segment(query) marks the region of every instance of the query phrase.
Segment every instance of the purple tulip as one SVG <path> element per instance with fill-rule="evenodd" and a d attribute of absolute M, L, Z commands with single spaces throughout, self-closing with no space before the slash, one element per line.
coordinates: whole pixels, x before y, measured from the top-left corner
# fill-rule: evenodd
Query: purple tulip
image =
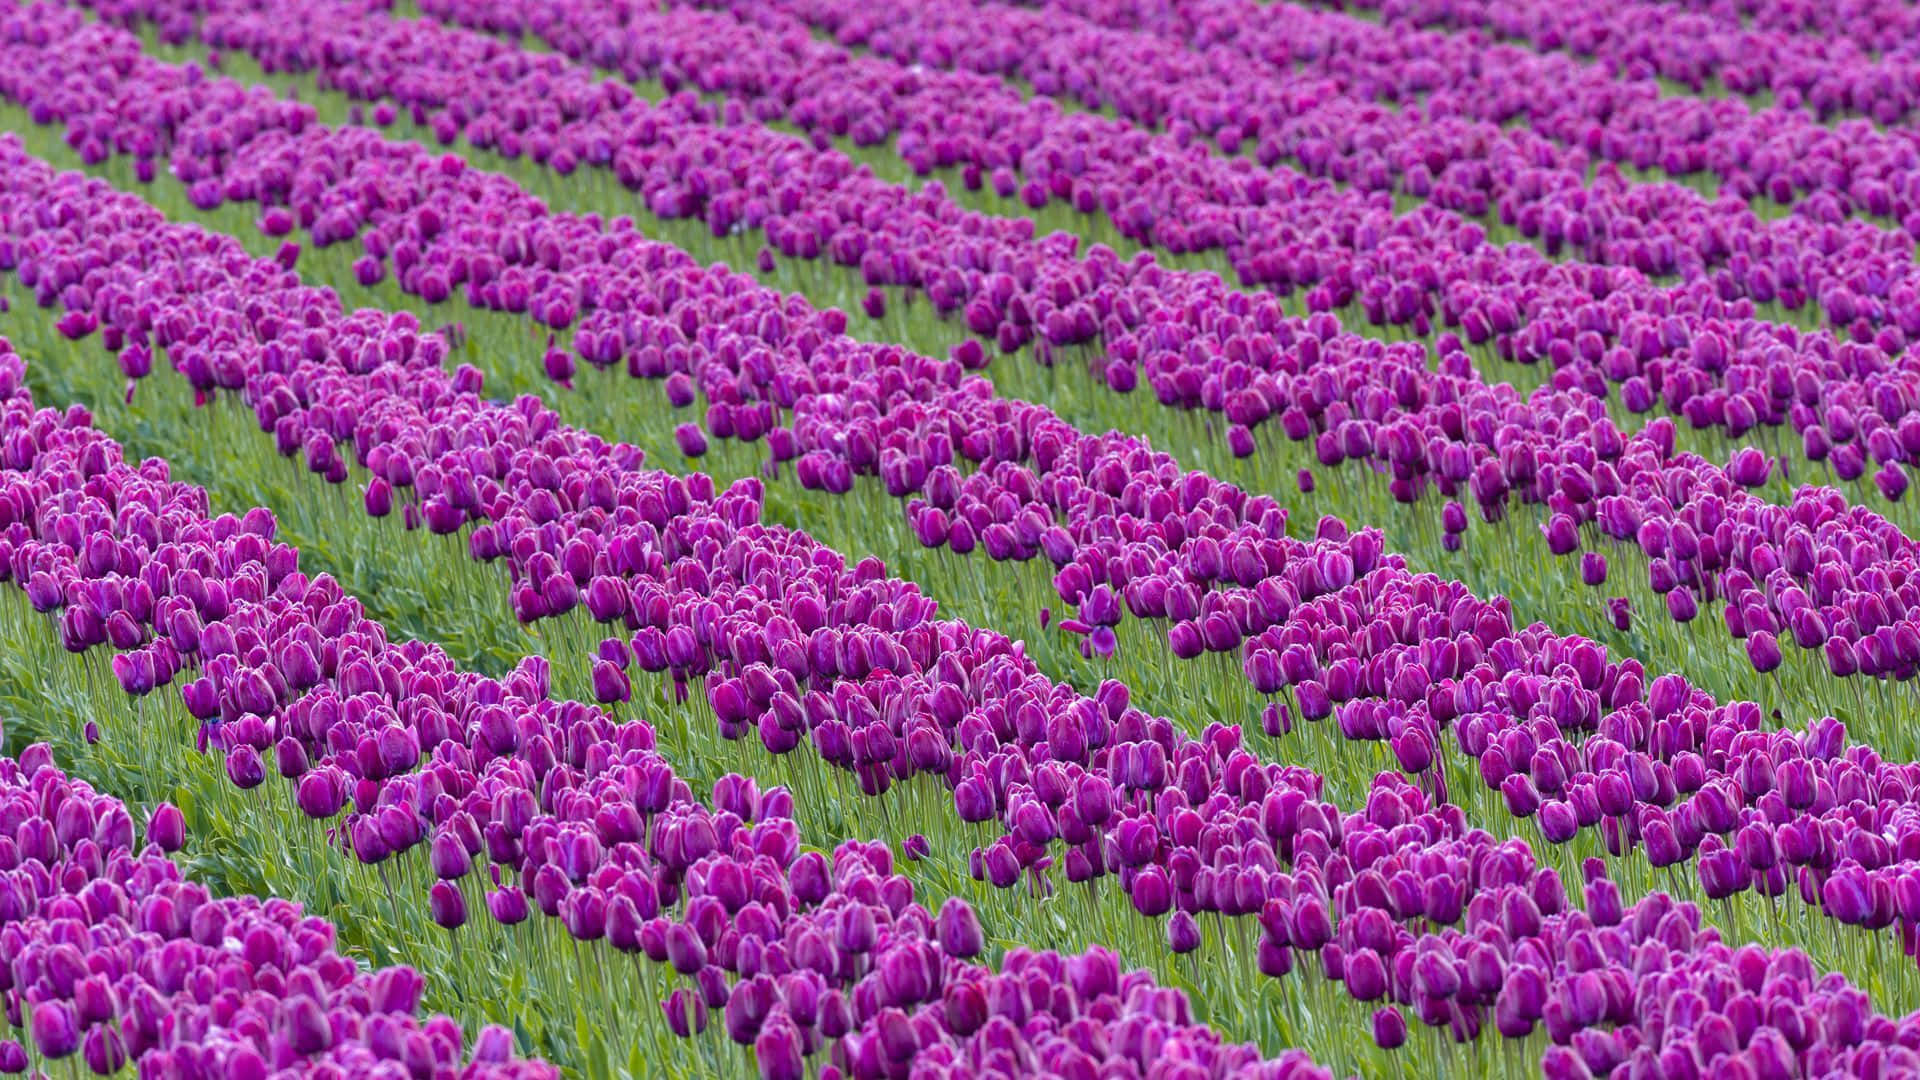
<path fill-rule="evenodd" d="M 708 1022 L 708 1006 L 698 995 L 683 988 L 672 991 L 661 1005 L 670 1029 L 677 1037 L 688 1038 L 705 1032 Z"/>
<path fill-rule="evenodd" d="M 1666 595 L 1666 602 L 1669 615 L 1673 620 L 1684 624 L 1692 621 L 1697 614 L 1698 609 L 1691 590 L 1683 586 L 1672 589 Z"/>
<path fill-rule="evenodd" d="M 228 752 L 226 764 L 226 771 L 230 782 L 243 790 L 249 790 L 260 785 L 266 778 L 266 767 L 258 752 L 252 746 L 243 744 Z"/>
<path fill-rule="evenodd" d="M 50 1000 L 39 1003 L 32 1008 L 31 1028 L 34 1044 L 41 1056 L 55 1060 L 70 1056 L 80 1047 L 81 1033 L 78 1023 L 70 1007 L 62 1001 Z"/>
<path fill-rule="evenodd" d="M 1405 1043 L 1408 1033 L 1405 1018 L 1397 1008 L 1389 1006 L 1375 1011 L 1372 1016 L 1372 1033 L 1376 1045 L 1383 1049 L 1390 1050 L 1396 1049 Z"/>
<path fill-rule="evenodd" d="M 148 841 L 168 853 L 178 852 L 184 847 L 186 832 L 184 817 L 180 810 L 170 802 L 162 802 L 155 807 L 149 818 L 146 835 Z"/>
<path fill-rule="evenodd" d="M 504 926 L 512 926 L 525 921 L 530 913 L 525 892 L 516 887 L 504 887 L 488 893 L 487 902 L 489 913 L 495 921 Z"/>
<path fill-rule="evenodd" d="M 1607 562 L 1604 556 L 1597 552 L 1589 551 L 1582 554 L 1581 573 L 1583 582 L 1590 587 L 1598 587 L 1604 584 L 1607 579 Z"/>

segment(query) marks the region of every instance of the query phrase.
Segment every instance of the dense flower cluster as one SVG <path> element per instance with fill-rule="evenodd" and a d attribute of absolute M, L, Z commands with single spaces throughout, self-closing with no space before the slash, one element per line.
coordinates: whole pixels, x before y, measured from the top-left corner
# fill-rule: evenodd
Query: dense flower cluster
<path fill-rule="evenodd" d="M 486 568 L 470 604 L 547 641 L 498 677 L 389 631 L 333 574 L 306 572 L 268 507 L 224 514 L 159 458 L 131 465 L 83 406 L 37 410 L 22 385 L 37 370 L 0 349 L 0 571 L 49 657 L 68 652 L 111 689 L 105 738 L 154 768 L 189 760 L 213 805 L 260 819 L 348 912 L 387 909 L 402 956 L 433 956 L 455 983 L 527 965 L 586 992 L 578 1028 L 530 1049 L 586 1069 L 625 1069 L 685 1038 L 713 1071 L 732 1041 L 764 1078 L 1019 1075 L 1324 1077 L 1352 1048 L 1295 1044 L 1286 1020 L 1331 1013 L 1381 1050 L 1505 1039 L 1548 1076 L 1899 1075 L 1920 1071 L 1920 1024 L 1799 951 L 1727 939 L 1747 902 L 1906 978 L 1920 952 L 1920 766 L 1900 759 L 1897 726 L 1810 699 L 1783 714 L 1516 613 L 1367 528 L 1188 468 L 1135 434 L 1091 432 L 980 377 L 1013 362 L 1086 366 L 1101 397 L 1138 392 L 1214 416 L 1232 458 L 1281 455 L 1299 488 L 1372 486 L 1418 511 L 1440 553 L 1538 526 L 1548 552 L 1575 564 L 1614 625 L 1675 631 L 1711 614 L 1761 675 L 1795 661 L 1832 694 L 1911 679 L 1920 660 L 1916 543 L 1892 520 L 1782 474 L 1810 469 L 1900 506 L 1920 450 L 1920 385 L 1906 346 L 1920 328 L 1904 140 L 1827 114 L 1904 118 L 1904 50 L 1872 36 L 1831 57 L 1808 43 L 1837 17 L 1783 12 L 1736 33 L 1739 4 L 1607 13 L 1387 4 L 1383 24 L 1231 1 L 875 5 L 823 0 L 700 7 L 431 0 L 418 20 L 342 0 L 115 0 L 73 8 L 39 2 L 0 18 L 0 94 L 93 167 L 181 189 L 196 214 L 244 207 L 280 251 L 269 259 L 0 139 L 0 267 L 39 367 L 116 364 L 128 414 L 176 383 L 208 410 L 243 408 L 298 501 L 340 501 L 428 561 Z M 56 772 L 43 745 L 0 767 L 0 974 L 17 1042 L 0 1041 L 0 1070 L 75 1056 L 98 1074 L 546 1074 L 507 1029 L 416 1018 L 430 982 L 406 967 L 369 974 L 289 902 L 213 898 L 167 857 L 193 842 L 182 811 L 162 803 L 137 849 L 126 806 Z M 1154 715 L 1118 677 L 1070 686 L 1009 635 L 941 613 L 925 588 L 765 517 L 788 488 L 893 508 L 913 542 L 993 575 L 1036 563 L 1082 656 L 1244 705 L 1240 725 Z M 547 341 L 537 363 L 556 402 L 597 369 L 662 382 L 682 458 L 751 446 L 756 475 L 668 472 L 532 397 L 489 399 L 495 364 L 406 313 L 345 309 L 301 245 L 349 256 L 358 287 L 509 321 Z M 445 149 L 492 154 L 560 186 L 610 180 L 641 212 L 761 245 L 755 272 L 815 261 L 857 279 L 870 320 L 915 303 L 962 334 L 944 359 L 849 337 L 847 316 L 645 236 L 634 218 L 565 212 Z M 116 22 L 242 54 L 443 147 L 321 121 L 325 108 L 153 57 Z M 1212 259 L 1239 285 L 975 208 L 987 194 L 1148 247 Z M 1195 1018 L 1226 986 L 1184 959 L 1199 953 L 1237 979 L 1254 1043 Z M 960 183 L 909 191 L 833 147 L 838 138 Z M 1768 109 L 1667 95 L 1645 75 L 1778 96 Z M 1593 159 L 1719 176 L 1721 198 L 1634 176 Z M 1071 918 L 1112 934 L 1114 947 L 1038 951 Z M 1487 376 L 1509 360 L 1553 368 L 1530 396 Z M 846 836 L 869 804 L 924 833 Z M 1693 54 L 1656 47 L 1676 26 L 1702 29 Z M 1525 47 L 1405 26 L 1482 27 Z M 644 99 L 644 80 L 710 93 Z"/>

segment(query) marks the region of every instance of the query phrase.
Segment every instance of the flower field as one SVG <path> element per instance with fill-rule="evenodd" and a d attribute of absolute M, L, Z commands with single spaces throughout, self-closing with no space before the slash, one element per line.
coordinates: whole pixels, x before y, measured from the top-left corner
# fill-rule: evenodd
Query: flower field
<path fill-rule="evenodd" d="M 1358 1076 L 1660 1080 L 1920 1077 L 1920 439 L 1920 22 L 1910 0 L 1619 0 L 592 0 L 31 0 L 0 11 L 0 1075 L 199 1077 L 1285 1080 Z"/>

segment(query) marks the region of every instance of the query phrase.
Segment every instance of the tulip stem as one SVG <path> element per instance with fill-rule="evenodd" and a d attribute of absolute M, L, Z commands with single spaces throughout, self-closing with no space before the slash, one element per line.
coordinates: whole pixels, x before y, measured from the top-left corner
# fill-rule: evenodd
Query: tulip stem
<path fill-rule="evenodd" d="M 377 872 L 380 878 L 388 900 L 396 928 L 402 925 L 398 910 L 397 901 L 389 877 L 385 863 L 383 861 L 377 868 Z"/>

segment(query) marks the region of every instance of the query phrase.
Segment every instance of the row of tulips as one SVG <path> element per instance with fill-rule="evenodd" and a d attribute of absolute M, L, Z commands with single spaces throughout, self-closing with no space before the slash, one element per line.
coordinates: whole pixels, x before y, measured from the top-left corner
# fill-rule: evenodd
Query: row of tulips
<path fill-rule="evenodd" d="M 11 466 L 40 482 L 9 486 L 18 563 L 66 585 L 61 631 L 116 585 L 138 606 L 143 585 L 177 614 L 162 631 L 119 606 L 109 619 L 152 639 L 119 654 L 176 656 L 201 677 L 181 688 L 186 709 L 228 719 L 202 726 L 238 789 L 263 784 L 267 741 L 304 814 L 327 820 L 352 803 L 336 842 L 366 863 L 425 857 L 432 874 L 429 917 L 456 935 L 468 925 L 467 891 L 482 851 L 502 877 L 485 898 L 493 922 L 515 927 L 537 909 L 574 938 L 649 957 L 692 981 L 664 999 L 675 1030 L 697 1034 L 717 1008 L 732 1039 L 752 1043 L 763 1076 L 800 1076 L 805 1054 L 832 1043 L 833 1068 L 858 1076 L 888 1076 L 906 1067 L 1026 1073 L 1047 1053 L 1088 1071 L 1178 1061 L 1194 1075 L 1302 1075 L 1312 1068 L 1297 1055 L 1266 1064 L 1185 1024 L 1183 1001 L 1097 952 L 1071 960 L 1013 950 L 997 975 L 963 962 L 984 946 L 979 924 L 956 902 L 929 916 L 882 848 L 845 845 L 833 861 L 799 850 L 786 792 L 723 776 L 708 811 L 652 750 L 651 728 L 546 698 L 546 665 L 531 660 L 503 682 L 453 672 L 430 646 L 388 646 L 324 578 L 309 580 L 269 543 L 271 516 L 205 518 L 203 494 L 166 481 L 158 461 L 133 470 L 73 416 L 40 413 L 41 424 L 7 436 Z M 1318 776 L 1255 763 L 1223 728 L 1191 743 L 1128 707 L 1117 683 L 1049 718 L 1039 743 L 1008 729 L 1036 793 L 1084 820 L 1121 819 L 1093 850 L 1121 865 L 1135 909 L 1166 921 L 1169 948 L 1184 955 L 1205 940 L 1196 911 L 1258 924 L 1257 970 L 1271 978 L 1289 974 L 1297 950 L 1355 1000 L 1380 1003 L 1372 1033 L 1385 1050 L 1407 1041 L 1407 1012 L 1458 1041 L 1472 1041 L 1489 1021 L 1505 1040 L 1545 1037 L 1548 1075 L 1584 1076 L 1625 1065 L 1689 1076 L 1711 1069 L 1893 1075 L 1914 1066 L 1920 1023 L 1875 1016 L 1860 991 L 1815 971 L 1802 954 L 1724 947 L 1691 907 L 1657 895 L 1628 907 L 1598 864 L 1585 868 L 1576 909 L 1556 870 L 1537 866 L 1523 843 L 1497 844 L 1406 783 L 1384 776 L 1361 813 L 1340 814 L 1314 798 Z M 120 250 L 180 261 L 174 284 L 216 275 L 219 243 L 139 215 L 109 194 L 13 157 L 7 184 L 57 220 L 93 195 L 85 230 L 96 240 L 133 225 Z M 278 267 L 255 262 L 245 290 L 217 290 L 254 332 L 354 330 L 326 319 L 326 297 L 288 288 Z M 335 338 L 311 361 L 288 351 L 289 378 L 324 383 L 365 352 Z M 401 344 L 367 378 L 368 392 L 404 397 L 382 370 L 448 386 L 426 366 L 408 367 Z M 942 625 L 939 669 L 960 667 L 991 637 Z M 215 326 L 186 317 L 191 293 L 174 290 L 153 325 Z M 729 687 L 775 670 L 755 662 L 708 693 L 723 724 Z M 299 660 L 306 618 L 343 633 Z M 1084 764 L 1060 757 L 1075 723 L 1092 738 Z M 891 672 L 835 688 L 900 689 Z M 776 560 L 719 558 L 713 570 L 754 565 L 771 574 Z M 309 301 L 298 321 L 271 310 L 294 295 Z M 869 697 L 812 691 L 828 710 Z M 1227 825 L 1235 795 L 1259 809 Z M 937 724 L 950 683 L 926 701 Z M 1129 772 L 1117 788 L 1102 778 L 1102 765 Z M 672 564 L 683 579 L 701 564 L 696 556 Z M 934 745 L 915 727 L 907 754 Z M 1208 866 L 1177 857 L 1213 847 Z M 408 341 L 404 323 L 382 341 Z"/>
<path fill-rule="evenodd" d="M 1050 0 L 1045 9 L 1114 30 L 1141 31 L 1211 51 L 1222 62 L 1271 78 L 1297 71 L 1330 79 L 1345 92 L 1420 111 L 1524 126 L 1548 140 L 1635 169 L 1710 184 L 1743 200 L 1759 197 L 1826 221 L 1861 212 L 1888 220 L 1913 234 L 1915 210 L 1913 134 L 1901 128 L 1877 129 L 1862 119 L 1829 125 L 1802 108 L 1756 108 L 1736 99 L 1673 95 L 1653 79 L 1617 75 L 1570 57 L 1487 41 L 1482 35 L 1453 35 L 1286 7 L 1288 18 L 1274 19 L 1260 0 L 1184 0 L 1171 4 L 1142 5 L 1114 0 Z M 1070 89 L 1097 101 L 1105 70 L 1091 65 L 1079 69 Z M 1194 126 L 1201 132 L 1227 123 L 1244 128 L 1244 116 L 1227 111 Z M 857 21 L 889 24 L 900 13 L 875 10 Z M 1012 69 L 1025 58 L 1003 53 L 994 62 Z"/>
<path fill-rule="evenodd" d="M 1742 25 L 1849 41 L 1871 53 L 1904 55 L 1912 41 L 1912 32 L 1916 27 L 1913 9 L 1885 0 L 1844 0 L 1840 3 L 1822 5 L 1793 0 L 1784 3 L 1764 4 L 1751 0 L 1679 0 L 1676 5 L 1711 17 L 1723 26 Z"/>
<path fill-rule="evenodd" d="M 1363 0 L 1349 6 L 1375 13 L 1389 26 L 1436 27 L 1453 31 L 1476 30 L 1538 49 L 1561 50 L 1602 63 L 1609 71 L 1631 78 L 1659 78 L 1694 94 L 1715 91 L 1738 94 L 1784 108 L 1803 108 L 1825 120 L 1855 114 L 1888 128 L 1906 121 L 1919 103 L 1920 72 L 1910 46 L 1920 23 L 1909 5 L 1878 2 L 1831 10 L 1831 22 L 1815 31 L 1747 26 L 1737 11 L 1699 12 L 1666 3 L 1636 2 L 1603 9 L 1525 3 L 1494 6 L 1455 0 Z"/>

